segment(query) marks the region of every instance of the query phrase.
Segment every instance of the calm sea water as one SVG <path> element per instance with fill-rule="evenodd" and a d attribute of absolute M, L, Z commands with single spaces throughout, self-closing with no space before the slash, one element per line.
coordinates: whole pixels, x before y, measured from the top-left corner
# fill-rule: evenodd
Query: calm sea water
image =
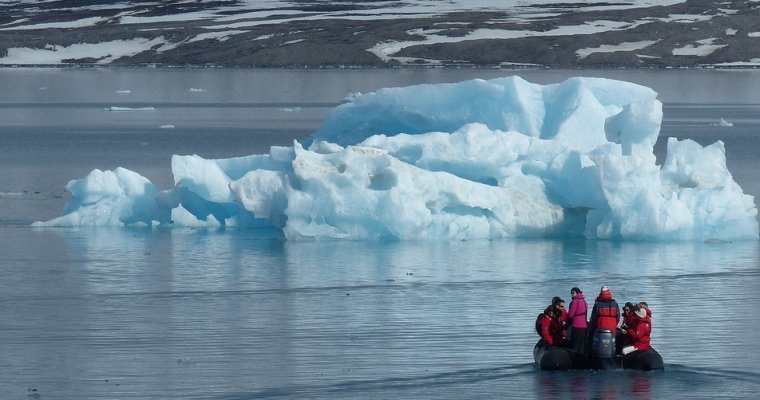
<path fill-rule="evenodd" d="M 164 188 L 171 186 L 170 154 L 198 154 L 212 159 L 266 152 L 270 145 L 287 145 L 316 129 L 325 113 L 348 94 L 392 86 L 502 76 L 510 72 L 491 70 L 354 70 L 302 71 L 274 70 L 0 69 L 0 366 L 0 398 L 83 399 L 392 399 L 558 398 L 659 399 L 755 398 L 760 386 L 756 324 L 760 314 L 760 242 L 714 243 L 623 243 L 600 241 L 509 240 L 453 242 L 336 242 L 294 243 L 270 240 L 251 230 L 157 229 L 32 229 L 28 223 L 61 215 L 67 196 L 63 188 L 68 180 L 82 177 L 95 168 L 130 167 Z M 645 84 L 657 90 L 666 107 L 662 136 L 690 137 L 702 143 L 724 140 L 730 169 L 747 194 L 760 195 L 757 154 L 760 144 L 760 71 L 518 71 L 521 76 L 538 83 L 557 82 L 574 75 L 606 76 Z M 569 287 L 579 286 L 592 298 L 601 285 L 609 285 L 619 302 L 647 300 L 654 312 L 653 344 L 666 360 L 665 372 L 647 373 L 629 371 L 546 373 L 532 367 L 533 319 L 554 295 L 569 296 Z M 153 108 L 149 111 L 115 112 L 110 107 Z M 713 126 L 721 117 L 734 123 L 732 129 Z"/>

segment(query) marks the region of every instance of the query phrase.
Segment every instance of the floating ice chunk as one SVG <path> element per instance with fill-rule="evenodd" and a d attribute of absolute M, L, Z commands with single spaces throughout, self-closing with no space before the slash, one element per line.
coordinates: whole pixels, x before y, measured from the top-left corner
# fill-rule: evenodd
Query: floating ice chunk
<path fill-rule="evenodd" d="M 112 106 L 104 109 L 106 111 L 124 112 L 141 111 L 155 111 L 155 107 L 128 107 L 116 106 Z"/>
<path fill-rule="evenodd" d="M 457 239 L 523 237 L 579 237 L 614 240 L 697 240 L 723 241 L 758 238 L 757 210 L 752 197 L 744 194 L 727 169 L 723 143 L 703 147 L 694 141 L 669 139 L 665 164 L 658 166 L 653 151 L 662 118 L 662 106 L 653 90 L 629 83 L 595 78 L 573 78 L 559 84 L 542 86 L 512 77 L 490 80 L 384 89 L 355 97 L 330 112 L 321 128 L 301 144 L 295 141 L 292 147 L 271 147 L 269 154 L 214 160 L 193 156 L 172 156 L 175 187 L 158 193 L 146 179 L 126 170 L 98 171 L 67 186 L 73 197 L 64 216 L 38 225 L 115 225 L 141 223 L 215 227 L 239 226 L 256 227 L 292 240 L 315 239 Z"/>
<path fill-rule="evenodd" d="M 733 127 L 733 123 L 726 120 L 727 119 L 721 118 L 720 119 L 717 123 L 713 123 L 712 126 L 727 127 Z"/>
<path fill-rule="evenodd" d="M 159 192 L 149 180 L 134 172 L 123 168 L 117 168 L 112 171 L 93 170 L 87 177 L 77 180 L 73 180 L 68 183 L 66 189 L 71 193 L 72 197 L 65 210 L 65 215 L 43 223 L 37 222 L 34 226 L 114 226 L 134 224 L 144 224 L 151 225 L 155 222 L 169 222 L 170 209 L 161 205 L 157 200 Z"/>

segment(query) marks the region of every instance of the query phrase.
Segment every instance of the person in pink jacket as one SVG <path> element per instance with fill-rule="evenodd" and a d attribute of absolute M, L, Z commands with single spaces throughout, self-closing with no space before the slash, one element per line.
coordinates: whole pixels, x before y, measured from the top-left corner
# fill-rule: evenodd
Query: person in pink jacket
<path fill-rule="evenodd" d="M 570 330 L 570 349 L 577 354 L 583 354 L 585 351 L 585 345 L 587 333 L 587 319 L 588 305 L 582 291 L 577 287 L 573 287 L 570 292 L 571 300 L 568 312 L 567 319 Z"/>

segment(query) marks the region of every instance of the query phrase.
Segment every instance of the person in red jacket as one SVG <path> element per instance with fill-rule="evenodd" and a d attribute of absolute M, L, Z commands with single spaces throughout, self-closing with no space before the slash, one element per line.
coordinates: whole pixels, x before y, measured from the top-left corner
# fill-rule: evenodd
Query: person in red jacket
<path fill-rule="evenodd" d="M 556 318 L 553 331 L 555 335 L 555 343 L 564 347 L 567 347 L 568 343 L 567 334 L 568 322 L 568 312 L 565 308 L 565 301 L 558 296 L 553 298 L 552 304 L 556 314 Z"/>
<path fill-rule="evenodd" d="M 603 286 L 595 301 L 590 317 L 588 335 L 586 346 L 587 354 L 591 355 L 595 351 L 593 346 L 594 338 L 602 334 L 602 331 L 608 331 L 612 334 L 613 341 L 616 336 L 618 323 L 620 319 L 618 304 L 614 299 L 611 292 L 608 287 Z M 612 353 L 617 349 L 613 348 Z"/>
<path fill-rule="evenodd" d="M 552 305 L 557 313 L 557 325 L 561 330 L 566 331 L 568 324 L 568 312 L 565 308 L 565 301 L 558 296 L 554 296 L 552 300 Z M 567 336 L 565 331 L 564 337 Z"/>
<path fill-rule="evenodd" d="M 553 304 L 546 308 L 538 322 L 537 328 L 541 337 L 547 345 L 554 346 L 567 347 L 567 342 L 562 323 L 563 314 L 562 313 L 558 306 Z"/>
<path fill-rule="evenodd" d="M 620 320 L 619 308 L 617 303 L 612 296 L 612 294 L 608 287 L 603 286 L 600 291 L 599 295 L 596 299 L 591 314 L 590 322 L 593 327 L 593 330 L 610 330 L 615 335 L 617 330 L 617 326 Z"/>
<path fill-rule="evenodd" d="M 538 326 L 541 337 L 548 346 L 553 346 L 555 343 L 555 336 L 552 331 L 556 323 L 554 318 L 555 310 L 553 306 L 548 306 L 544 311 L 542 317 L 538 320 L 539 326 Z"/>
<path fill-rule="evenodd" d="M 627 330 L 627 335 L 634 348 L 639 351 L 644 351 L 650 349 L 651 339 L 651 318 L 647 312 L 647 308 L 639 307 L 634 313 L 635 317 L 631 325 Z"/>
<path fill-rule="evenodd" d="M 647 302 L 641 301 L 643 302 L 639 302 L 637 306 L 640 308 L 641 308 L 645 309 L 647 314 L 650 319 L 651 320 L 652 316 L 652 311 L 650 310 Z M 651 322 L 650 320 L 650 328 L 651 326 Z"/>
<path fill-rule="evenodd" d="M 616 353 L 620 354 L 623 348 L 631 344 L 630 339 L 626 333 L 627 329 L 632 326 L 636 317 L 634 313 L 636 307 L 631 302 L 627 302 L 623 307 L 622 312 L 622 323 L 618 332 L 616 336 Z"/>
<path fill-rule="evenodd" d="M 632 323 L 636 317 L 634 313 L 637 307 L 632 302 L 626 302 L 622 310 L 622 317 L 623 323 L 622 321 L 621 329 L 627 329 Z"/>

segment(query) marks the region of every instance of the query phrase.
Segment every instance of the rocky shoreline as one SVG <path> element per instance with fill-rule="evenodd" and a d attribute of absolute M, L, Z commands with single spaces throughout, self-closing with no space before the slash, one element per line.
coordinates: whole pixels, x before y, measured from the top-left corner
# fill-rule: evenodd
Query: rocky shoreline
<path fill-rule="evenodd" d="M 300 10 L 270 10 L 266 17 L 257 17 L 242 12 L 226 17 L 235 23 L 212 22 L 205 18 L 191 19 L 179 17 L 234 3 L 230 1 L 199 2 L 173 1 L 162 2 L 162 7 L 148 6 L 148 2 L 128 2 L 133 12 L 121 8 L 71 7 L 83 1 L 67 1 L 67 13 L 54 6 L 62 1 L 45 2 L 47 9 L 30 8 L 21 1 L 0 6 L 0 50 L 4 66 L 35 65 L 189 66 L 330 68 L 351 67 L 378 68 L 404 66 L 432 67 L 447 66 L 529 68 L 726 68 L 760 67 L 760 1 L 728 1 L 717 3 L 705 0 L 689 0 L 678 4 L 618 10 L 599 3 L 599 7 L 579 8 L 578 3 L 545 5 L 546 13 L 529 18 L 517 18 L 512 14 L 493 10 L 456 12 L 420 18 L 364 19 L 353 17 L 329 18 L 325 14 L 336 10 L 306 2 Z M 146 47 L 141 51 L 120 55 L 89 50 L 99 43 L 128 43 L 140 42 Z M 53 60 L 22 56 L 41 52 L 48 56 L 57 51 L 63 55 Z M 361 8 L 361 2 L 344 2 L 343 7 Z M 302 18 L 285 18 L 286 14 L 298 11 Z M 127 14 L 141 16 L 137 22 L 127 20 Z M 81 51 L 73 51 L 85 45 L 91 46 Z"/>

